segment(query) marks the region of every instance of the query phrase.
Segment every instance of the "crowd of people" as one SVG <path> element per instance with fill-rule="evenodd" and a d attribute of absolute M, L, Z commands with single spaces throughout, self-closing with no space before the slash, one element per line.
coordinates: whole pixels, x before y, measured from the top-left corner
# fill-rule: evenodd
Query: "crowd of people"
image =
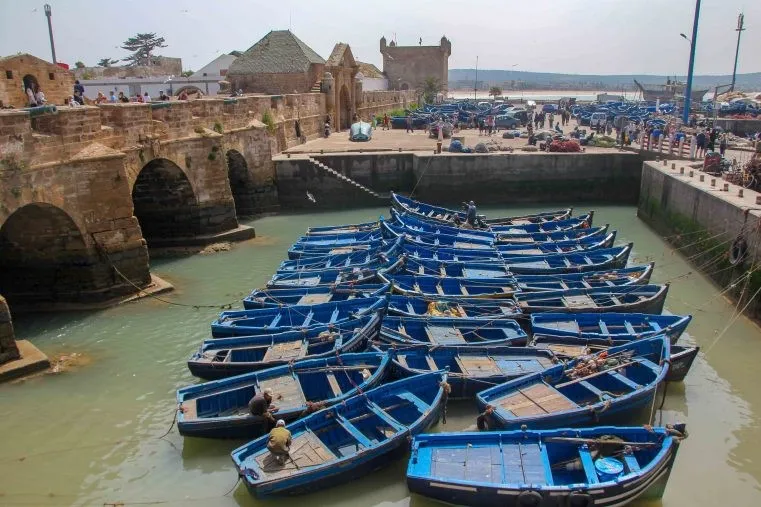
<path fill-rule="evenodd" d="M 111 90 L 107 95 L 100 91 L 97 92 L 97 97 L 92 101 L 95 105 L 109 103 L 151 103 L 153 100 L 148 91 L 141 93 L 137 92 L 130 96 L 121 91 L 117 93 L 115 90 Z M 40 85 L 36 82 L 25 83 L 24 91 L 27 98 L 26 103 L 26 107 L 38 107 L 48 105 L 49 103 Z M 85 105 L 85 87 L 76 79 L 72 90 L 72 94 L 64 99 L 64 106 L 73 107 L 80 107 Z M 160 90 L 157 101 L 170 101 L 171 97 L 166 94 L 164 90 Z M 186 91 L 182 91 L 178 96 L 178 100 L 189 100 L 190 97 Z M 0 103 L 0 108 L 6 109 L 11 107 Z M 198 92 L 196 98 L 201 97 L 200 92 Z"/>

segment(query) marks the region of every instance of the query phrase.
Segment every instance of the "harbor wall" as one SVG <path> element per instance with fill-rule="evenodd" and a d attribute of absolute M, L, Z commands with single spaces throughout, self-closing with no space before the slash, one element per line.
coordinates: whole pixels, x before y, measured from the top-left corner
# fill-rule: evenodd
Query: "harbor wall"
<path fill-rule="evenodd" d="M 321 155 L 313 157 L 342 174 L 380 194 L 392 191 L 413 192 L 421 199 L 433 202 L 454 203 L 473 198 L 480 204 L 600 202 L 601 203 L 637 203 L 640 185 L 641 159 L 638 154 L 625 152 L 582 154 L 461 154 L 431 154 L 386 152 L 367 154 L 360 153 Z M 333 208 L 371 206 L 387 203 L 317 167 L 304 156 L 278 156 L 275 160 L 278 195 L 282 209 Z M 306 196 L 308 191 L 318 202 L 313 204 Z"/>
<path fill-rule="evenodd" d="M 723 119 L 717 119 L 714 121 L 714 125 L 728 131 L 740 136 L 744 136 L 750 134 L 754 134 L 761 131 L 761 119 L 736 119 L 727 118 Z"/>
<path fill-rule="evenodd" d="M 0 295 L 0 364 L 20 358 L 19 351 L 15 341 L 13 326 L 9 309 L 6 301 L 2 295 Z"/>
<path fill-rule="evenodd" d="M 743 189 L 743 196 L 738 195 L 741 187 L 728 184 L 725 192 L 724 180 L 712 178 L 699 171 L 693 171 L 687 166 L 681 174 L 682 164 L 644 162 L 642 170 L 642 178 L 638 208 L 638 216 L 647 223 L 689 259 L 692 264 L 721 287 L 726 287 L 751 271 L 751 273 L 726 294 L 742 306 L 761 289 L 761 273 L 751 270 L 761 257 L 761 243 L 759 239 L 761 223 L 761 213 L 756 203 L 757 193 Z M 747 255 L 744 261 L 734 265 L 730 262 L 730 248 L 739 237 L 747 247 Z M 758 318 L 761 314 L 761 305 L 756 297 L 746 310 L 749 315 Z"/>

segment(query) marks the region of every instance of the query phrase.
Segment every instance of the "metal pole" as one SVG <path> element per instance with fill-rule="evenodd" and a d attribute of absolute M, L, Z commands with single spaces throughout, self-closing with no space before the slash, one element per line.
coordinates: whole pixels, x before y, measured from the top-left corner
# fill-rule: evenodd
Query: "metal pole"
<path fill-rule="evenodd" d="M 52 56 L 52 61 L 55 65 L 57 63 L 55 49 L 53 33 L 52 26 L 52 13 L 51 8 L 49 4 L 44 4 L 44 11 L 47 19 Z"/>
<path fill-rule="evenodd" d="M 737 37 L 736 54 L 735 56 L 732 80 L 730 91 L 734 91 L 734 88 L 736 80 L 737 67 L 739 54 L 740 40 L 742 31 L 744 31 L 744 14 L 740 13 L 738 17 L 738 21 L 736 30 L 738 34 Z"/>
<path fill-rule="evenodd" d="M 477 57 L 475 71 L 474 91 L 474 101 L 477 100 L 477 86 L 478 66 L 478 55 Z"/>
<path fill-rule="evenodd" d="M 695 55 L 699 16 L 701 0 L 696 0 L 696 5 L 695 9 L 691 43 L 688 73 L 686 86 L 683 113 L 683 123 L 688 125 L 689 119 L 690 107 Z"/>

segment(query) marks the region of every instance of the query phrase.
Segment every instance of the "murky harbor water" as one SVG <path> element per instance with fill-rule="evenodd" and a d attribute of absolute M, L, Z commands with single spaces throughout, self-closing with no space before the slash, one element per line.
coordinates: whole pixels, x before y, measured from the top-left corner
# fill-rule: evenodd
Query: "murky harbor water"
<path fill-rule="evenodd" d="M 17 318 L 17 336 L 29 339 L 50 355 L 75 352 L 87 355 L 93 361 L 79 370 L 0 387 L 0 505 L 187 505 L 370 506 L 434 505 L 423 497 L 409 497 L 404 480 L 404 460 L 359 481 L 304 497 L 263 502 L 252 500 L 242 484 L 231 491 L 237 478 L 228 453 L 241 442 L 181 438 L 174 428 L 164 440 L 158 438 L 169 429 L 175 410 L 175 389 L 196 381 L 187 371 L 185 361 L 209 331 L 209 324 L 219 310 L 168 305 L 151 299 L 103 311 Z M 697 342 L 703 349 L 685 383 L 668 385 L 662 422 L 687 421 L 690 437 L 683 444 L 662 505 L 667 507 L 732 505 L 741 506 L 761 505 L 761 432 L 759 428 L 761 397 L 757 373 L 761 349 L 761 330 L 742 316 L 716 341 L 733 315 L 733 309 L 706 278 L 690 273 L 692 268 L 639 220 L 633 207 L 597 207 L 596 224 L 610 223 L 618 232 L 618 242 L 635 242 L 634 262 L 657 261 L 654 282 L 672 281 L 666 307 L 671 313 L 695 315 L 685 342 Z M 251 288 L 264 284 L 284 255 L 287 248 L 308 226 L 368 221 L 385 212 L 381 208 L 306 215 L 281 215 L 254 221 L 259 238 L 225 253 L 153 262 L 153 271 L 174 283 L 178 290 L 162 297 L 170 302 L 194 305 L 237 303 Z M 434 431 L 457 431 L 472 425 L 477 415 L 473 404 L 450 404 L 447 426 L 439 425 Z M 488 213 L 495 216 L 522 212 L 514 209 L 492 209 Z"/>

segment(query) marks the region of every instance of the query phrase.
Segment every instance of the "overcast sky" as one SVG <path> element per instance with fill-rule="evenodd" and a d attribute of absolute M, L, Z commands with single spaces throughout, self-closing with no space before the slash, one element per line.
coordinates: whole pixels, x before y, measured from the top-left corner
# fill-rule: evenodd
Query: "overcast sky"
<path fill-rule="evenodd" d="M 270 30 L 291 28 L 294 33 L 326 59 L 337 41 L 349 43 L 356 58 L 382 66 L 378 46 L 381 35 L 402 45 L 433 44 L 444 34 L 453 42 L 449 68 L 473 68 L 479 56 L 479 68 L 590 74 L 686 74 L 690 43 L 679 37 L 680 32 L 691 34 L 695 0 L 546 0 L 542 2 L 521 0 L 185 0 L 47 0 L 52 7 L 57 60 L 71 64 L 78 60 L 93 66 L 103 57 L 122 58 L 128 54 L 118 46 L 137 32 L 154 32 L 165 37 L 168 46 L 158 53 L 182 58 L 184 69 L 198 69 L 221 53 L 247 49 Z M 702 0 L 695 72 L 702 74 L 731 74 L 735 48 L 737 14 L 744 10 L 747 30 L 743 34 L 738 73 L 761 71 L 761 0 Z M 0 0 L 0 56 L 26 52 L 51 60 L 43 3 L 36 0 Z"/>

